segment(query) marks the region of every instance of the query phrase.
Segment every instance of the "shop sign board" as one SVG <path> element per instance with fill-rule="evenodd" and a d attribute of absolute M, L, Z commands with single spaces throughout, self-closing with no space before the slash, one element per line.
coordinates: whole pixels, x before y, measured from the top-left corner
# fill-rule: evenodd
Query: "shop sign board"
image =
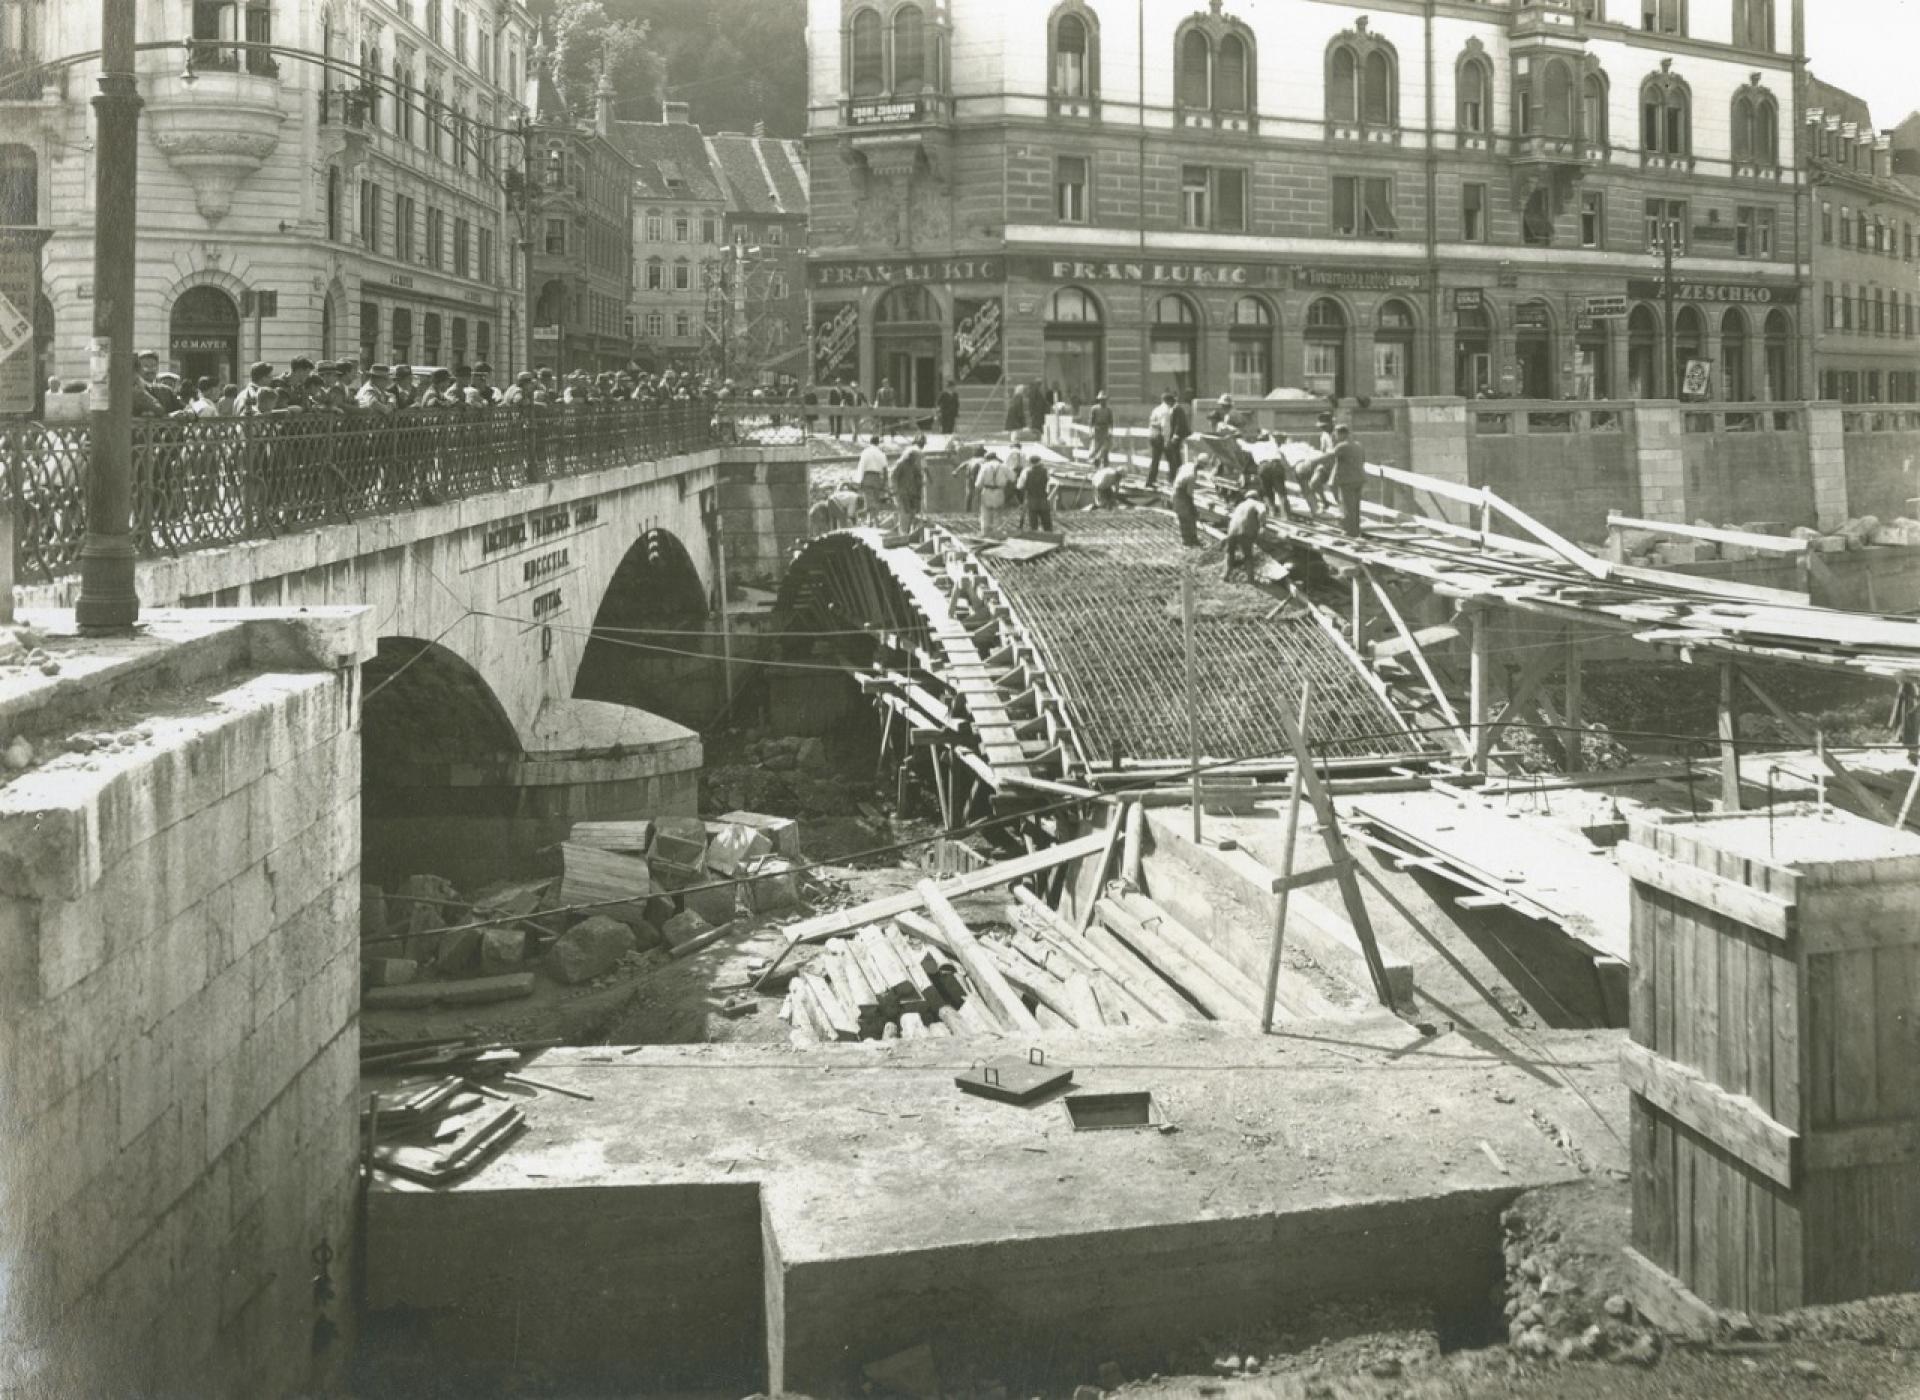
<path fill-rule="evenodd" d="M 858 373 L 859 329 L 859 307 L 852 303 L 816 307 L 813 340 L 813 377 L 819 383 L 835 383 L 856 378 Z"/>
<path fill-rule="evenodd" d="M 1009 260 L 1009 270 L 1014 274 L 1050 282 L 1127 283 L 1205 288 L 1247 288 L 1278 285 L 1280 269 L 1271 265 L 1193 262 L 1150 259 L 1109 259 L 1074 257 L 1018 257 Z"/>
<path fill-rule="evenodd" d="M 1452 301 L 1454 311 L 1476 311 L 1484 309 L 1486 302 L 1485 289 L 1478 287 L 1470 288 L 1453 288 Z"/>
<path fill-rule="evenodd" d="M 1751 305 L 1795 305 L 1799 295 L 1798 287 L 1732 283 L 1718 283 L 1695 279 L 1677 277 L 1672 280 L 1675 301 Z M 1656 301 L 1665 296 L 1663 284 L 1659 279 L 1630 279 L 1625 293 L 1629 298 Z"/>
<path fill-rule="evenodd" d="M 1585 300 L 1583 315 L 1590 320 L 1605 320 L 1624 319 L 1627 314 L 1627 298 L 1623 295 L 1588 296 Z"/>
<path fill-rule="evenodd" d="M 1295 268 L 1293 274 L 1294 287 L 1301 289 L 1364 291 L 1421 291 L 1427 286 L 1425 272 L 1399 270 L 1388 268 Z"/>
<path fill-rule="evenodd" d="M 998 256 L 923 259 L 869 260 L 854 262 L 814 262 L 809 265 L 809 277 L 813 287 L 831 289 L 964 282 L 997 282 L 1005 280 L 1006 260 Z"/>
<path fill-rule="evenodd" d="M 968 384 L 991 385 L 999 383 L 1002 375 L 1002 354 L 1003 303 L 999 299 L 981 300 L 955 298 L 954 363 L 956 381 Z"/>

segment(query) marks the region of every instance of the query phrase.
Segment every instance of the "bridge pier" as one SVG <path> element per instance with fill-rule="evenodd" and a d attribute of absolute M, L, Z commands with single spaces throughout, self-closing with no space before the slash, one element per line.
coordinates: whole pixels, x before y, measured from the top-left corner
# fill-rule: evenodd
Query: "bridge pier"
<path fill-rule="evenodd" d="M 564 700 L 544 706 L 522 751 L 398 765 L 383 772 L 369 764 L 363 807 L 366 879 L 391 884 L 417 872 L 441 875 L 462 889 L 554 870 L 556 848 L 574 822 L 697 814 L 698 782 L 704 752 L 699 734 L 661 716 L 600 701 Z"/>

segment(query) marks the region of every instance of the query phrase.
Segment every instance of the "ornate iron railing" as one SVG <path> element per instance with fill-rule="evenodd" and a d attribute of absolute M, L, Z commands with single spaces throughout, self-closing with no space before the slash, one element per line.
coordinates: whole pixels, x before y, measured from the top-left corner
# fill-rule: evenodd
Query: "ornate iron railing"
<path fill-rule="evenodd" d="M 781 441 L 794 430 L 696 405 L 677 406 L 581 406 L 525 411 L 512 409 L 411 411 L 387 416 L 306 414 L 234 419 L 136 421 L 132 459 L 134 539 L 141 554 L 161 555 L 282 535 L 373 514 L 410 509 L 553 478 L 623 467 L 733 441 Z M 87 427 L 0 422 L 0 457 L 15 515 L 16 576 L 48 582 L 75 571 L 86 528 L 84 492 L 90 457 Z"/>

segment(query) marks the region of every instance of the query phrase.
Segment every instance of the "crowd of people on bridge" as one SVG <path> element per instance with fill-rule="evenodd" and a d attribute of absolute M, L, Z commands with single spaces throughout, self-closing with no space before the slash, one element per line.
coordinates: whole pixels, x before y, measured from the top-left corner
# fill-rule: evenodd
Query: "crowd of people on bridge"
<path fill-rule="evenodd" d="M 134 416 L 152 419 L 244 418 L 296 413 L 390 414 L 415 410 L 483 410 L 497 407 L 536 410 L 582 405 L 640 404 L 661 407 L 738 408 L 793 413 L 804 399 L 793 382 L 740 390 L 733 380 L 686 370 L 571 372 L 561 375 L 551 368 L 521 371 L 498 385 L 487 362 L 417 371 L 414 366 L 294 357 L 283 372 L 266 360 L 250 365 L 245 386 L 204 377 L 186 384 L 175 370 L 163 368 L 157 351 L 140 354 L 134 400 Z"/>

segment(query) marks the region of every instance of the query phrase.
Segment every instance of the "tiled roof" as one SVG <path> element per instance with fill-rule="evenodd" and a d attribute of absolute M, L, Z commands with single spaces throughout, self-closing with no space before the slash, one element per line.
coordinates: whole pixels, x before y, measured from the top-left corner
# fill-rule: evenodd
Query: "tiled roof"
<path fill-rule="evenodd" d="M 635 165 L 636 193 L 642 197 L 666 200 L 717 201 L 726 197 L 721 182 L 710 162 L 708 150 L 699 127 L 690 124 L 617 121 L 612 126 L 611 138 Z"/>
<path fill-rule="evenodd" d="M 706 139 L 707 147 L 729 190 L 729 210 L 745 213 L 806 217 L 808 210 L 808 187 L 804 159 L 797 142 L 731 133 L 723 133 Z"/>

